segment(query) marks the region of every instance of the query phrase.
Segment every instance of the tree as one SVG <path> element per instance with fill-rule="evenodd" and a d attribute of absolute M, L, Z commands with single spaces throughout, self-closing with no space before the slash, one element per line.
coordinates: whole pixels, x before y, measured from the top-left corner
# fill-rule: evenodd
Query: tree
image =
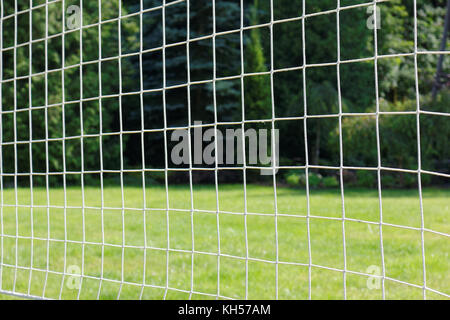
<path fill-rule="evenodd" d="M 182 2 L 165 7 L 166 22 L 164 31 L 162 23 L 162 9 L 144 16 L 144 24 L 143 36 L 145 49 L 154 49 L 153 52 L 143 55 L 144 89 L 163 89 L 163 70 L 165 66 L 166 87 L 181 85 L 181 88 L 165 90 L 166 104 L 162 106 L 162 93 L 156 93 L 148 96 L 144 103 L 144 109 L 147 125 L 152 128 L 164 128 L 162 108 L 166 109 L 168 126 L 186 126 L 188 118 L 187 88 L 182 86 L 188 84 L 188 72 L 191 82 L 204 80 L 205 84 L 190 85 L 190 106 L 192 122 L 199 121 L 213 123 L 216 111 L 221 121 L 228 121 L 236 118 L 240 109 L 240 83 L 235 81 L 216 81 L 216 109 L 215 111 L 213 99 L 214 90 L 212 81 L 213 77 L 213 41 L 212 37 L 202 40 L 197 40 L 189 42 L 189 69 L 188 71 L 187 49 L 185 42 L 187 38 L 187 12 L 186 2 Z M 216 57 L 216 78 L 240 74 L 240 43 L 239 32 L 230 35 L 218 36 L 215 41 Z M 189 15 L 190 19 L 190 38 L 194 39 L 213 34 L 213 21 L 212 2 L 208 0 L 190 1 Z M 229 0 L 216 3 L 216 31 L 238 29 L 240 18 L 240 5 L 234 1 Z M 151 160 L 151 166 L 161 166 L 164 162 L 164 154 L 153 148 L 146 148 L 146 158 Z M 162 136 L 149 136 L 146 145 L 159 145 L 163 144 Z M 177 44 L 165 48 L 165 60 L 163 61 L 162 49 L 155 49 L 163 46 L 163 34 L 167 44 Z M 140 114 L 136 113 L 128 118 L 129 122 L 140 123 Z M 133 62 L 133 69 L 136 75 L 139 71 L 139 60 L 137 56 Z M 141 141 L 129 141 L 126 148 L 133 149 Z"/>
<path fill-rule="evenodd" d="M 100 144 L 99 138 L 84 138 L 82 146 L 79 137 L 86 134 L 100 134 L 99 96 L 99 71 L 97 62 L 80 67 L 81 55 L 84 61 L 98 61 L 98 29 L 94 27 L 83 29 L 81 36 L 79 28 L 65 34 L 64 41 L 61 35 L 63 28 L 62 9 L 62 3 L 48 4 L 48 21 L 46 21 L 46 7 L 32 10 L 32 36 L 29 32 L 29 14 L 20 14 L 17 32 L 18 44 L 28 42 L 31 36 L 33 40 L 46 38 L 44 25 L 48 25 L 48 35 L 55 35 L 47 40 L 33 43 L 30 59 L 28 45 L 17 47 L 16 65 L 13 59 L 13 49 L 3 52 L 4 79 L 12 77 L 15 69 L 18 76 L 29 76 L 30 63 L 33 75 L 30 80 L 17 80 L 16 92 L 12 82 L 2 84 L 2 110 L 15 111 L 16 140 L 24 141 L 35 140 L 32 144 L 33 172 L 45 172 L 47 168 L 51 172 L 63 172 L 63 136 L 76 138 L 65 140 L 65 162 L 67 171 L 82 171 L 81 147 L 84 152 L 83 165 L 85 170 L 99 170 Z M 14 154 L 12 145 L 3 149 L 3 172 L 14 172 L 14 163 L 18 161 L 18 172 L 30 172 L 28 145 L 18 145 L 17 160 Z M 117 60 L 102 63 L 102 95 L 118 94 L 119 70 Z M 118 57 L 118 28 L 116 23 L 102 24 L 102 57 Z M 117 132 L 119 125 L 117 121 L 119 110 L 116 104 L 104 103 L 102 112 L 103 132 Z M 5 113 L 2 119 L 3 135 L 3 142 L 12 142 L 14 138 L 14 113 Z M 104 139 L 103 146 L 105 167 L 111 167 L 115 163 L 119 146 Z M 84 2 L 83 19 L 85 25 L 98 21 L 98 2 Z M 118 1 L 102 1 L 102 11 L 104 15 L 118 16 Z M 124 30 L 136 30 L 136 25 L 126 22 L 121 25 Z M 7 39 L 14 39 L 9 28 L 3 28 Z M 20 2 L 18 11 L 27 9 L 28 3 Z M 64 48 L 64 88 L 62 83 L 63 49 Z M 6 41 L 3 48 L 12 47 L 15 43 Z M 81 98 L 94 98 L 93 101 L 79 102 Z M 4 26 L 14 22 L 14 18 L 4 21 Z M 46 137 L 59 139 L 45 143 Z M 128 70 L 127 62 L 123 61 L 123 69 Z M 72 182 L 72 175 L 67 175 L 68 183 Z M 80 45 L 80 35 L 83 41 L 82 49 Z M 29 127 L 30 115 L 32 126 L 31 131 Z M 63 134 L 63 122 L 66 126 Z M 31 91 L 31 102 L 28 98 Z M 5 10 L 14 10 L 6 7 Z M 46 81 L 48 90 L 46 94 Z M 63 107 L 65 116 L 63 120 Z"/>
<path fill-rule="evenodd" d="M 262 76 L 259 75 L 255 76 L 247 76 L 245 79 L 245 102 L 246 120 L 264 119 L 272 118 L 271 97 L 271 90 L 270 77 L 265 75 Z M 249 38 L 245 42 L 246 46 L 245 55 L 246 60 L 245 71 L 247 73 L 262 73 L 268 71 L 266 65 L 264 50 L 261 41 L 260 27 L 251 29 Z M 259 23 L 257 11 L 259 7 L 259 0 L 254 0 L 254 4 L 251 8 L 250 23 L 252 25 L 258 25 Z"/>

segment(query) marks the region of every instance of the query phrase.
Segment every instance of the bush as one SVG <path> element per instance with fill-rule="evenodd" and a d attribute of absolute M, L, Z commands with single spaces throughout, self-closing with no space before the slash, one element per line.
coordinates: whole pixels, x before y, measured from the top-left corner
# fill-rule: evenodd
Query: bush
<path fill-rule="evenodd" d="M 398 187 L 399 183 L 398 185 L 397 179 L 394 176 L 390 175 L 384 175 L 381 180 L 382 186 L 382 188 L 394 188 Z"/>
<path fill-rule="evenodd" d="M 356 183 L 358 187 L 370 188 L 374 186 L 376 182 L 376 174 L 375 172 L 367 171 L 358 171 L 357 174 L 357 181 Z"/>
<path fill-rule="evenodd" d="M 418 186 L 418 182 L 417 175 L 415 174 L 404 174 L 402 178 L 400 187 L 413 188 L 417 188 Z"/>
<path fill-rule="evenodd" d="M 294 173 L 290 173 L 285 177 L 286 183 L 290 186 L 295 187 L 300 185 L 300 178 L 301 178 L 299 174 Z"/>
<path fill-rule="evenodd" d="M 165 172 L 161 171 L 156 171 L 152 172 L 150 173 L 152 174 L 146 175 L 146 179 L 145 181 L 146 185 L 150 186 L 151 185 L 161 185 L 165 184 Z M 168 172 L 168 178 L 172 173 L 173 172 Z"/>
<path fill-rule="evenodd" d="M 316 188 L 320 187 L 322 179 L 322 177 L 320 174 L 314 173 L 309 173 L 309 184 L 310 188 Z M 306 186 L 306 174 L 302 174 L 300 178 L 301 183 Z"/>
<path fill-rule="evenodd" d="M 383 175 L 382 178 L 382 187 L 385 188 L 391 188 L 395 189 L 402 188 L 417 188 L 418 186 L 417 174 L 403 174 L 389 173 L 391 174 Z"/>
<path fill-rule="evenodd" d="M 325 188 L 335 188 L 339 186 L 339 183 L 336 177 L 334 176 L 329 176 L 324 178 L 322 183 Z"/>
<path fill-rule="evenodd" d="M 422 186 L 428 186 L 432 183 L 432 179 L 431 175 L 423 174 L 421 176 L 421 180 Z"/>

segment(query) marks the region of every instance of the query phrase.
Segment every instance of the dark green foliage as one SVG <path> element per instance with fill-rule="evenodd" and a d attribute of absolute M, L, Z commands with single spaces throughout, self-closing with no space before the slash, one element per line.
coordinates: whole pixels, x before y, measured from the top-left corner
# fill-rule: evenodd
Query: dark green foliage
<path fill-rule="evenodd" d="M 295 173 L 290 173 L 286 175 L 285 178 L 287 184 L 292 187 L 296 187 L 300 185 L 300 175 L 299 175 Z"/>
<path fill-rule="evenodd" d="M 334 188 L 339 187 L 339 182 L 336 176 L 332 176 L 332 175 L 324 177 L 320 174 L 310 172 L 308 181 L 311 188 Z M 306 174 L 295 170 L 291 170 L 286 172 L 283 177 L 286 184 L 292 187 L 299 187 L 304 188 L 307 182 L 306 179 Z"/>
<path fill-rule="evenodd" d="M 379 124 L 381 165 L 385 167 L 418 170 L 418 164 L 417 119 L 416 115 L 381 115 Z M 343 132 L 344 157 L 345 165 L 377 167 L 376 122 L 376 117 L 349 117 L 344 120 L 342 128 Z M 448 149 L 448 142 L 450 138 L 450 129 L 446 117 L 421 114 L 420 121 L 421 166 L 424 170 L 448 173 L 448 161 L 450 157 Z M 441 93 L 434 102 L 428 97 L 423 97 L 421 100 L 426 107 L 434 111 L 441 112 L 447 107 L 450 100 L 450 92 L 446 91 Z M 392 173 L 387 176 L 385 186 L 410 187 L 414 184 L 403 176 Z M 394 104 L 384 101 L 384 108 L 389 111 L 402 111 L 414 109 L 416 105 L 416 100 L 408 100 L 403 103 Z M 367 186 L 372 184 L 369 178 L 363 173 L 358 173 L 358 185 Z M 329 148 L 335 148 L 339 132 L 336 128 L 335 131 L 330 133 Z M 425 184 L 434 181 L 444 183 L 444 181 L 437 178 L 424 178 Z M 395 175 L 399 179 L 394 179 Z"/>
<path fill-rule="evenodd" d="M 80 51 L 80 28 L 68 33 L 64 36 L 64 66 L 69 67 L 64 73 L 64 93 L 63 89 L 63 75 L 61 71 L 63 65 L 62 44 L 62 3 L 49 4 L 49 14 L 48 27 L 49 35 L 60 34 L 48 40 L 48 69 L 54 71 L 45 75 L 38 75 L 31 78 L 31 89 L 27 79 L 18 83 L 16 94 L 14 96 L 14 86 L 2 85 L 3 99 L 2 110 L 14 110 L 15 103 L 17 108 L 16 128 L 17 140 L 22 141 L 32 139 L 36 141 L 31 147 L 33 172 L 64 172 L 63 156 L 65 156 L 66 171 L 99 170 L 100 145 L 99 138 L 79 140 L 81 135 L 100 132 L 99 100 L 79 103 L 80 98 L 99 97 L 99 63 L 79 66 L 82 54 L 83 61 L 98 61 L 99 37 L 98 28 L 85 28 L 81 34 L 84 49 Z M 101 70 L 103 95 L 119 93 L 119 67 L 118 59 L 101 63 Z M 102 26 L 102 53 L 118 56 L 118 43 L 117 23 L 109 23 Z M 102 108 L 103 132 L 118 132 L 119 126 L 116 116 L 119 112 L 118 104 L 103 103 Z M 45 42 L 41 41 L 33 44 L 32 57 L 32 73 L 45 72 Z M 33 40 L 45 38 L 45 9 L 33 10 Z M 25 75 L 29 75 L 29 53 L 27 45 L 25 50 L 17 50 L 16 69 Z M 96 2 L 84 2 L 84 24 L 98 20 L 98 8 Z M 14 134 L 13 121 L 6 121 L 9 116 L 3 115 L 3 142 L 12 142 Z M 116 155 L 120 145 L 104 143 L 103 148 L 105 167 L 110 163 L 112 153 Z M 14 152 L 3 152 L 3 166 L 6 171 L 14 171 Z M 26 23 L 18 27 L 18 38 L 24 42 L 29 41 L 30 37 L 28 25 Z M 135 44 L 137 25 L 123 21 L 122 29 L 132 34 L 130 41 Z M 103 12 L 115 12 L 118 8 L 118 2 L 104 0 L 102 8 Z M 18 148 L 17 157 L 19 162 L 26 163 L 29 156 L 29 148 Z M 45 138 L 63 139 L 63 136 L 75 138 L 65 141 L 65 155 L 62 140 L 44 143 Z M 123 60 L 121 69 L 125 71 L 124 78 L 129 77 L 127 62 Z M 12 76 L 8 70 L 13 70 L 14 64 L 10 61 L 5 72 L 7 78 Z M 23 172 L 30 172 L 30 165 L 17 168 Z M 29 136 L 29 115 L 32 123 L 32 137 Z M 67 175 L 68 183 L 72 182 L 72 175 Z M 28 96 L 31 90 L 31 102 Z M 63 133 L 63 121 L 66 126 Z M 74 3 L 66 3 L 66 7 Z M 79 96 L 82 88 L 83 96 Z M 45 105 L 51 105 L 44 110 Z"/>
<path fill-rule="evenodd" d="M 250 119 L 250 120 L 271 118 L 272 113 L 271 102 L 271 90 L 270 77 L 265 75 L 260 76 L 250 76 L 245 78 L 245 103 L 246 119 Z M 255 28 L 250 30 L 250 36 L 246 43 L 247 50 L 245 50 L 246 65 L 245 69 L 246 73 L 260 73 L 268 71 L 266 65 L 265 57 L 262 42 L 260 28 Z M 254 5 L 251 9 L 252 12 L 250 20 L 252 25 L 257 25 L 259 22 L 256 12 L 258 5 L 258 0 L 255 0 Z"/>
<path fill-rule="evenodd" d="M 377 180 L 377 176 L 376 172 L 370 171 L 361 170 L 356 173 L 357 178 L 356 185 L 360 187 L 367 188 L 372 188 L 377 185 L 376 184 Z"/>
<path fill-rule="evenodd" d="M 141 150 L 142 136 L 135 131 L 188 125 L 188 119 L 205 123 L 264 119 L 271 119 L 274 106 L 275 118 L 315 115 L 307 120 L 276 121 L 275 125 L 280 131 L 281 165 L 306 165 L 304 126 L 307 125 L 308 155 L 310 165 L 340 165 L 339 121 L 337 116 L 325 118 L 319 116 L 346 113 L 372 113 L 376 112 L 375 65 L 374 60 L 333 65 L 340 55 L 341 61 L 374 57 L 374 31 L 365 26 L 369 14 L 366 7 L 339 10 L 339 54 L 336 11 L 305 18 L 305 48 L 302 37 L 302 20 L 297 20 L 241 30 L 241 10 L 239 1 L 215 1 L 215 16 L 211 0 L 199 0 L 190 2 L 168 3 L 165 8 L 144 12 L 140 31 L 140 14 L 102 24 L 100 30 L 96 27 L 77 29 L 62 36 L 62 3 L 48 3 L 48 62 L 45 61 L 45 38 L 45 6 L 32 10 L 32 31 L 30 36 L 28 13 L 18 15 L 16 61 L 14 65 L 14 16 L 3 20 L 2 83 L 2 136 L 3 172 L 74 172 L 100 170 L 100 146 L 104 170 L 119 170 L 122 156 L 124 168 L 143 168 L 142 151 L 146 167 L 165 167 L 164 134 L 157 132 L 143 135 L 145 149 Z M 381 167 L 417 170 L 419 166 L 417 154 L 419 144 L 422 170 L 449 173 L 449 128 L 447 116 L 421 114 L 418 123 L 416 114 L 405 115 L 383 114 L 378 117 Z M 380 57 L 377 62 L 379 111 L 412 112 L 417 110 L 414 56 Z M 377 29 L 378 55 L 414 52 L 414 1 L 394 0 L 377 4 L 381 10 L 381 29 Z M 376 116 L 346 116 L 342 118 L 344 166 L 378 167 Z M 437 51 L 441 40 L 446 0 L 417 0 L 418 51 Z M 439 55 L 421 54 L 416 57 L 421 110 L 448 113 L 449 90 L 445 86 L 434 101 L 429 97 Z M 244 2 L 244 26 L 255 26 L 271 22 L 270 0 L 249 0 Z M 302 15 L 303 0 L 282 1 L 273 1 L 273 20 L 294 18 Z M 407 176 L 389 172 L 383 175 L 383 187 L 413 187 L 418 183 Z M 97 24 L 99 10 L 97 1 L 83 1 L 83 25 Z M 306 1 L 306 14 L 336 9 L 336 0 Z M 377 183 L 375 172 L 358 171 L 353 185 L 373 188 Z M 119 2 L 102 0 L 102 20 L 119 17 Z M 310 178 L 311 187 L 335 187 L 337 180 L 333 175 L 321 178 L 316 171 Z M 122 15 L 140 11 L 140 1 L 122 2 Z M 297 172 L 284 178 L 289 185 L 301 185 L 305 179 Z M 444 178 L 422 174 L 422 184 L 447 183 Z M 14 13 L 14 0 L 4 0 L 4 17 Z M 140 55 L 122 57 L 119 64 L 118 54 L 139 53 L 141 35 L 143 40 L 142 69 Z M 145 8 L 160 6 L 162 1 L 143 1 Z M 121 130 L 127 134 L 122 134 L 122 155 L 119 135 L 102 135 L 98 133 L 117 133 Z M 18 11 L 28 9 L 29 1 L 18 2 Z M 80 183 L 76 175 L 67 175 L 68 183 Z M 353 5 L 361 2 L 350 0 L 341 0 L 341 6 Z M 14 142 L 34 140 L 33 144 L 19 143 L 15 154 Z M 448 73 L 450 60 L 445 57 L 443 70 Z M 321 63 L 332 63 L 328 66 L 300 67 Z M 65 2 L 66 6 L 80 4 L 74 0 Z M 141 87 L 149 92 L 139 95 Z M 34 40 L 31 51 L 27 42 Z M 20 76 L 15 85 L 11 78 Z M 252 123 L 247 128 L 261 127 Z M 30 70 L 34 75 L 28 80 Z M 213 39 L 214 21 L 216 34 Z M 81 61 L 90 63 L 79 66 Z M 98 100 L 100 95 L 109 97 Z M 417 131 L 420 126 L 420 142 Z"/>
<path fill-rule="evenodd" d="M 310 188 L 315 189 L 313 188 L 318 188 L 322 185 L 321 184 L 323 178 L 322 175 L 314 173 L 309 173 L 308 180 L 308 181 Z M 306 175 L 303 175 L 301 179 L 304 185 L 306 185 Z"/>
<path fill-rule="evenodd" d="M 339 183 L 336 177 L 334 176 L 328 176 L 323 179 L 322 184 L 324 188 L 335 188 L 339 186 Z"/>

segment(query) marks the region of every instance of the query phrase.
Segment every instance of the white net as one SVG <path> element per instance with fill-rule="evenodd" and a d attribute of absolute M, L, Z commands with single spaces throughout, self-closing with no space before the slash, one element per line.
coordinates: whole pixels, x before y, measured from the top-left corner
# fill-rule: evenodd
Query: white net
<path fill-rule="evenodd" d="M 330 1 L 313 6 L 311 1 L 294 1 L 291 9 L 286 1 L 153 1 L 35 1 L 1 0 L 0 27 L 1 160 L 0 173 L 0 294 L 19 297 L 51 299 L 303 299 L 450 298 L 448 196 L 445 183 L 435 188 L 423 188 L 424 180 L 448 181 L 448 154 L 434 155 L 444 166 L 423 166 L 421 157 L 434 139 L 421 135 L 423 122 L 444 123 L 442 137 L 448 137 L 448 110 L 422 106 L 421 62 L 435 66 L 439 56 L 450 52 L 421 46 L 417 0 L 410 1 L 408 50 L 398 49 L 384 32 L 383 9 L 394 15 L 399 1 Z M 220 161 L 221 152 L 214 152 L 211 163 L 196 162 L 198 143 L 195 133 L 212 128 L 210 140 L 216 151 L 224 141 L 213 138 L 229 129 L 237 130 L 238 148 L 226 152 L 241 153 L 242 163 Z M 386 107 L 385 85 L 395 68 L 408 64 L 413 106 L 394 109 Z M 269 156 L 266 163 L 252 162 L 246 137 L 249 128 L 269 129 Z M 319 134 L 333 122 L 336 160 L 322 161 L 320 141 L 334 138 Z M 173 133 L 186 132 L 186 161 L 177 166 L 173 156 Z M 345 101 L 364 96 L 371 86 L 371 108 L 354 111 Z M 416 167 L 385 161 L 391 151 L 411 158 Z M 373 161 L 349 161 L 348 152 L 360 148 L 363 155 L 370 153 Z M 355 189 L 351 183 L 353 175 L 373 181 L 365 190 Z M 364 29 L 364 40 L 348 35 L 352 20 Z M 388 190 L 394 178 L 409 181 L 409 190 Z M 405 125 L 409 131 L 406 139 L 414 144 L 393 143 Z M 347 54 L 367 40 L 370 51 L 355 55 Z M 372 129 L 351 142 L 345 137 L 354 131 L 358 137 L 362 125 Z M 410 120 L 394 123 L 398 131 L 386 129 L 387 118 Z M 323 47 L 313 48 L 320 41 L 334 44 L 321 54 Z M 282 135 L 286 124 L 296 137 Z M 332 84 L 331 88 L 317 80 L 326 77 Z M 282 103 L 295 96 L 291 109 Z M 330 189 L 317 189 L 317 184 L 326 185 L 328 180 Z M 284 51 L 290 41 L 293 53 Z M 279 161 L 275 151 L 281 145 Z"/>

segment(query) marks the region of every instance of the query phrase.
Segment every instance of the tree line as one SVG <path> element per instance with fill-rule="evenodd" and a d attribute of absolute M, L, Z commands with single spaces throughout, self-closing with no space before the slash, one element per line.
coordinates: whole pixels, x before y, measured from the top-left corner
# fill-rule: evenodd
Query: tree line
<path fill-rule="evenodd" d="M 99 25 L 99 1 L 83 1 L 82 18 L 83 28 L 62 33 L 66 7 L 79 5 L 78 1 L 55 2 L 2 20 L 3 42 L 2 63 L 2 169 L 4 173 L 87 172 L 122 169 L 165 168 L 164 128 L 183 127 L 197 120 L 207 124 L 248 120 L 266 120 L 261 123 L 249 121 L 245 128 L 270 128 L 272 117 L 280 118 L 275 125 L 280 131 L 280 165 L 299 166 L 306 164 L 305 140 L 308 144 L 309 163 L 313 165 L 340 166 L 340 135 L 342 131 L 344 166 L 375 167 L 379 164 L 375 111 L 402 112 L 401 116 L 384 113 L 379 117 L 380 155 L 382 167 L 418 169 L 418 146 L 421 146 L 421 168 L 428 171 L 448 173 L 450 132 L 445 116 L 426 114 L 420 116 L 420 135 L 417 131 L 417 98 L 422 110 L 448 113 L 449 87 L 444 85 L 435 100 L 430 95 L 439 55 L 419 54 L 417 60 L 419 97 L 417 97 L 414 55 L 394 55 L 415 52 L 413 1 L 394 0 L 380 4 L 381 27 L 373 31 L 366 23 L 371 14 L 365 6 L 339 11 L 339 31 L 336 12 L 308 16 L 303 23 L 301 19 L 303 4 L 301 0 L 273 0 L 273 11 L 270 0 L 245 0 L 242 14 L 239 0 L 201 0 L 186 2 L 167 3 L 163 10 L 144 10 L 163 5 L 161 0 L 145 0 L 141 22 L 140 0 L 128 1 L 119 6 L 119 2 L 101 0 L 102 21 Z M 443 32 L 446 0 L 417 0 L 417 44 L 419 51 L 437 51 Z M 306 14 L 336 9 L 336 0 L 322 0 L 305 2 Z M 392 172 L 387 174 L 392 186 L 412 186 L 410 175 Z M 363 186 L 372 186 L 376 181 L 366 175 L 348 172 L 348 180 Z M 14 1 L 4 1 L 4 17 L 14 12 Z M 443 179 L 428 175 L 423 180 L 425 184 L 442 183 Z M 304 114 L 318 116 L 307 119 L 307 139 L 304 139 Z M 341 7 L 357 4 L 361 1 L 341 0 Z M 316 175 L 335 176 L 335 172 L 315 170 Z M 18 11 L 28 10 L 28 3 L 19 2 Z M 77 183 L 76 175 L 67 175 L 68 183 Z M 339 128 L 339 110 L 350 115 L 344 117 Z M 375 62 L 375 32 L 379 59 Z M 312 65 L 303 72 L 303 64 Z M 448 58 L 443 69 L 449 70 Z"/>

